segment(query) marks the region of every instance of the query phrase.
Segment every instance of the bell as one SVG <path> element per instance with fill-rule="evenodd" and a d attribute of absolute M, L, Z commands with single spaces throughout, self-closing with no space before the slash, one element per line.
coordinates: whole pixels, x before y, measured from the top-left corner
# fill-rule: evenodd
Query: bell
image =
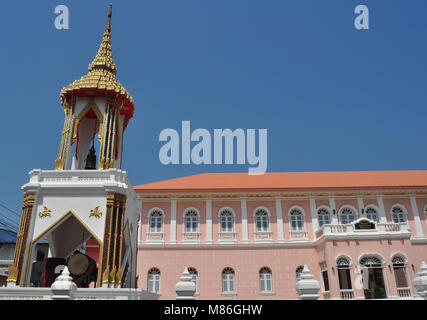
<path fill-rule="evenodd" d="M 92 148 L 91 146 L 88 156 L 87 154 L 85 169 L 93 170 L 96 169 L 96 157 L 94 145 L 92 145 Z"/>

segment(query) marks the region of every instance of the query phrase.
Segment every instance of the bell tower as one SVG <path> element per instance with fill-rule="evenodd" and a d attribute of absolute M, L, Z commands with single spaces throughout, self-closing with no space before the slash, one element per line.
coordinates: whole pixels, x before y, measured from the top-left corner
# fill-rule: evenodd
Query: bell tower
<path fill-rule="evenodd" d="M 140 209 L 135 192 L 127 179 L 127 173 L 122 170 L 122 156 L 124 132 L 134 112 L 134 101 L 127 91 L 116 79 L 117 69 L 112 55 L 111 36 L 112 5 L 110 5 L 107 24 L 98 52 L 89 66 L 88 73 L 61 90 L 60 97 L 65 116 L 58 154 L 53 170 L 34 169 L 29 174 L 31 179 L 21 188 L 24 192 L 24 199 L 13 264 L 9 266 L 8 286 L 33 286 L 36 282 L 48 287 L 63 267 L 67 266 L 77 284 L 84 286 L 117 288 L 121 287 L 134 288 L 136 272 L 137 230 Z M 36 243 L 47 240 L 49 247 L 49 257 L 44 261 L 42 279 L 33 279 L 34 275 L 33 268 L 36 254 L 35 249 Z"/>
<path fill-rule="evenodd" d="M 88 165 L 86 161 L 89 153 L 92 157 L 88 160 L 93 160 L 94 152 L 90 153 L 91 145 L 94 146 L 95 139 L 99 139 L 99 148 L 97 156 L 98 161 L 96 167 L 100 170 L 112 168 L 121 169 L 123 142 L 123 135 L 129 120 L 133 117 L 134 107 L 133 99 L 127 91 L 116 79 L 117 69 L 112 55 L 111 36 L 111 28 L 112 6 L 110 5 L 107 25 L 98 52 L 89 67 L 88 73 L 63 89 L 60 94 L 61 102 L 65 113 L 65 117 L 58 157 L 55 162 L 55 170 L 78 170 L 86 168 L 94 169 L 95 165 L 91 161 Z"/>

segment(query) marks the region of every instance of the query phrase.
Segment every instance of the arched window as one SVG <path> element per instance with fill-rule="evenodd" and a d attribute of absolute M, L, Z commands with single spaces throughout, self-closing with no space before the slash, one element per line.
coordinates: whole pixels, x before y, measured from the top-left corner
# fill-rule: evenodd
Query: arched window
<path fill-rule="evenodd" d="M 298 266 L 296 269 L 296 277 L 297 281 L 300 280 L 301 275 L 304 268 L 303 266 Z"/>
<path fill-rule="evenodd" d="M 150 213 L 150 219 L 149 223 L 150 227 L 149 228 L 149 232 L 162 232 L 163 224 L 163 215 L 161 211 L 156 209 Z"/>
<path fill-rule="evenodd" d="M 341 224 L 349 224 L 355 220 L 355 212 L 350 208 L 346 207 L 341 210 Z"/>
<path fill-rule="evenodd" d="M 185 226 L 185 232 L 188 233 L 194 233 L 198 232 L 198 215 L 197 211 L 193 209 L 188 209 L 190 210 L 187 210 L 184 216 Z"/>
<path fill-rule="evenodd" d="M 160 293 L 160 279 L 161 281 L 160 274 L 160 270 L 156 268 L 153 268 L 149 270 L 148 275 L 148 283 L 147 287 L 149 292 L 156 293 Z"/>
<path fill-rule="evenodd" d="M 364 256 L 366 257 L 362 257 L 359 262 L 360 264 L 361 265 L 365 267 L 381 267 L 382 263 L 380 259 L 378 257 L 372 256 Z"/>
<path fill-rule="evenodd" d="M 392 218 L 394 222 L 395 223 L 399 223 L 406 222 L 406 215 L 404 210 L 399 206 L 394 206 L 392 209 Z"/>
<path fill-rule="evenodd" d="M 220 218 L 221 232 L 233 232 L 234 228 L 234 217 L 232 211 L 231 211 L 228 209 L 223 209 L 220 214 Z"/>
<path fill-rule="evenodd" d="M 304 230 L 304 216 L 301 210 L 296 208 L 294 208 L 289 213 L 291 221 L 291 225 L 292 231 L 300 231 Z"/>
<path fill-rule="evenodd" d="M 193 267 L 190 267 L 187 269 L 190 274 L 192 278 L 192 280 L 196 287 L 196 292 L 198 292 L 198 274 L 197 270 Z"/>
<path fill-rule="evenodd" d="M 260 269 L 259 273 L 260 287 L 260 291 L 263 292 L 271 292 L 272 290 L 272 274 L 271 269 L 267 267 L 264 267 Z"/>
<path fill-rule="evenodd" d="M 235 274 L 233 269 L 228 267 L 222 271 L 222 291 L 225 292 L 234 292 L 235 290 Z"/>
<path fill-rule="evenodd" d="M 340 290 L 348 290 L 352 289 L 352 284 L 350 270 L 350 260 L 345 257 L 341 256 L 336 260 L 336 264 L 338 269 L 338 274 L 339 280 Z"/>
<path fill-rule="evenodd" d="M 378 215 L 377 210 L 373 207 L 367 207 L 365 213 L 366 211 L 366 217 L 371 220 L 378 222 Z"/>
<path fill-rule="evenodd" d="M 318 219 L 319 227 L 320 227 L 325 224 L 329 224 L 330 222 L 330 217 L 329 212 L 328 210 L 324 208 L 321 208 L 317 211 L 318 215 Z"/>
<path fill-rule="evenodd" d="M 392 263 L 395 276 L 396 286 L 398 290 L 399 295 L 405 294 L 403 295 L 406 297 L 410 297 L 410 289 L 408 283 L 407 273 L 406 268 L 406 260 L 403 256 L 399 255 L 395 255 L 392 259 Z"/>
<path fill-rule="evenodd" d="M 256 222 L 256 231 L 259 232 L 265 232 L 269 231 L 269 216 L 267 211 L 263 209 L 258 209 L 255 214 Z"/>

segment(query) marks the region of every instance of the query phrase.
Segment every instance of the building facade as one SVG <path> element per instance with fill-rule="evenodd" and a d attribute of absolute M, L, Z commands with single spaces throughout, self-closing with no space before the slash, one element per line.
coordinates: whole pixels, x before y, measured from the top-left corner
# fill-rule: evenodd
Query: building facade
<path fill-rule="evenodd" d="M 320 299 L 408 298 L 415 294 L 412 281 L 422 260 L 427 260 L 427 171 L 268 173 L 262 175 L 249 175 L 242 173 L 205 174 L 152 183 L 135 187 L 142 207 L 138 233 L 138 256 L 137 261 L 138 287 L 160 294 L 160 299 L 175 299 L 174 287 L 184 267 L 188 267 L 196 283 L 198 299 L 297 299 L 295 284 L 304 265 L 308 266 L 315 279 L 321 283 Z"/>

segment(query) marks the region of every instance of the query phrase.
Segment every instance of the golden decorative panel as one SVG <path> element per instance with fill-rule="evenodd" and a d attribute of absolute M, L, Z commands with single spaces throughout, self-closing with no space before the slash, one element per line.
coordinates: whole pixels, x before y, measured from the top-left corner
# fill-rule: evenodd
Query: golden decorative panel
<path fill-rule="evenodd" d="M 48 209 L 45 205 L 43 211 L 40 211 L 38 215 L 39 215 L 40 218 L 49 217 L 51 217 L 51 211 L 52 210 Z"/>

